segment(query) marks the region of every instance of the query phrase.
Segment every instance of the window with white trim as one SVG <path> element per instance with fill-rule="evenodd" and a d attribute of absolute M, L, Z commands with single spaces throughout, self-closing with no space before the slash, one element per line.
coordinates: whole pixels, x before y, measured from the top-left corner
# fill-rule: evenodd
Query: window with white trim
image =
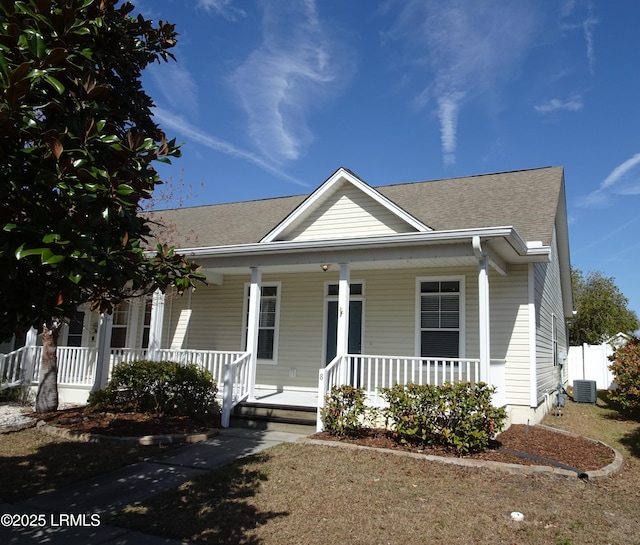
<path fill-rule="evenodd" d="M 280 300 L 279 302 L 280 287 L 279 284 L 262 284 L 261 291 L 260 310 L 258 328 L 258 338 L 257 359 L 263 363 L 275 363 L 277 359 L 277 354 Z M 245 334 L 244 344 L 246 350 L 246 345 L 249 310 L 250 284 L 246 286 L 245 308 L 245 324 L 244 328 Z"/>
<path fill-rule="evenodd" d="M 462 315 L 461 292 L 461 280 L 440 280 L 422 279 L 418 282 L 419 294 L 419 348 L 420 356 L 426 357 L 449 358 L 460 358 L 461 313 Z"/>
<path fill-rule="evenodd" d="M 111 336 L 111 348 L 122 348 L 126 347 L 127 335 L 127 331 L 129 324 L 130 305 L 127 301 L 123 301 L 114 309 Z"/>

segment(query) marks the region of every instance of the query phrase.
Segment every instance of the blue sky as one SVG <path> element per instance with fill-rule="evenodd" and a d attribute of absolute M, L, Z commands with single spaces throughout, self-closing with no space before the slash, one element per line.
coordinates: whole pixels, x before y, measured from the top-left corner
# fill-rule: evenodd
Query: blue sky
<path fill-rule="evenodd" d="M 565 166 L 572 264 L 585 272 L 597 270 L 612 278 L 630 302 L 629 307 L 640 315 L 640 3 L 635 0 L 379 0 L 257 1 L 241 0 L 133 0 L 145 17 L 175 23 L 180 36 L 174 52 L 178 62 L 150 67 L 144 74 L 144 87 L 156 102 L 155 117 L 168 134 L 183 144 L 183 157 L 159 169 L 164 179 L 192 187 L 193 195 L 185 206 L 309 193 L 342 165 L 373 186 L 549 166 Z"/>

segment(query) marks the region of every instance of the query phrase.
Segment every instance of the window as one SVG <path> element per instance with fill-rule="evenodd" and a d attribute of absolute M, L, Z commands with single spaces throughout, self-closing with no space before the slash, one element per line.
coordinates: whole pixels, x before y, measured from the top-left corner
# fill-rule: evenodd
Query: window
<path fill-rule="evenodd" d="M 122 348 L 126 347 L 127 334 L 127 330 L 129 318 L 129 312 L 130 306 L 128 302 L 123 302 L 114 309 L 113 314 L 113 320 L 111 338 L 111 348 Z"/>
<path fill-rule="evenodd" d="M 149 348 L 150 329 L 152 309 L 152 299 L 150 298 L 145 301 L 145 306 L 143 326 L 142 343 L 142 348 Z"/>
<path fill-rule="evenodd" d="M 277 356 L 277 333 L 279 321 L 279 285 L 263 285 L 261 289 L 260 311 L 258 327 L 258 341 L 257 356 L 258 360 L 269 361 L 275 363 Z M 246 297 L 245 326 L 245 348 L 246 344 L 249 311 L 250 286 L 247 286 Z"/>
<path fill-rule="evenodd" d="M 460 358 L 461 320 L 461 280 L 429 280 L 425 279 L 418 282 L 419 290 L 419 348 L 420 356 L 444 358 Z"/>
<path fill-rule="evenodd" d="M 69 346 L 78 347 L 82 346 L 83 330 L 85 315 L 84 310 L 75 312 L 68 325 L 68 332 L 66 345 Z"/>

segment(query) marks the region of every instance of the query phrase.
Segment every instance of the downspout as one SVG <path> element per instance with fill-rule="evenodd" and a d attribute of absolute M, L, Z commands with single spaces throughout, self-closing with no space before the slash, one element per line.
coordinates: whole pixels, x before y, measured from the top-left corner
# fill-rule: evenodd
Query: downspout
<path fill-rule="evenodd" d="M 473 236 L 472 241 L 473 250 L 478 263 L 479 321 L 480 378 L 482 382 L 490 383 L 490 322 L 489 299 L 488 259 L 482 250 L 480 236 Z"/>

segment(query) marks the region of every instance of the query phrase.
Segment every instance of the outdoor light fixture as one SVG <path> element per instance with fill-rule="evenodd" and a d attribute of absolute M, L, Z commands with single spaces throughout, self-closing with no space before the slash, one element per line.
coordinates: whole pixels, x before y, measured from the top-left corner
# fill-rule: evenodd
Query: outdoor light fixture
<path fill-rule="evenodd" d="M 321 268 L 323 272 L 327 272 L 329 269 L 331 265 L 329 264 L 323 264 L 322 263 Z"/>

